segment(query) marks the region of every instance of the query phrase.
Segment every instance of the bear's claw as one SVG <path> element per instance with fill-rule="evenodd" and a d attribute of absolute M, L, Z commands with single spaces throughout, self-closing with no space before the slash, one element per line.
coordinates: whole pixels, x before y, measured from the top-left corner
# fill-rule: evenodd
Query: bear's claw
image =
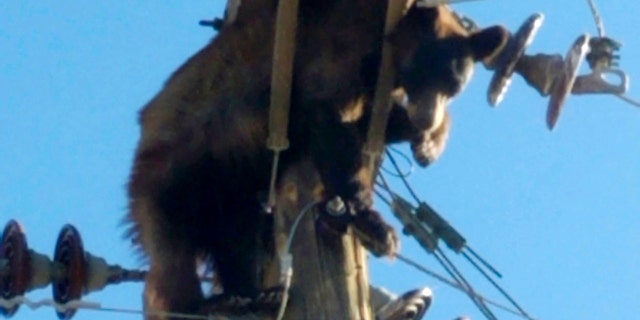
<path fill-rule="evenodd" d="M 400 242 L 395 230 L 384 221 L 378 212 L 372 209 L 363 209 L 359 210 L 354 214 L 349 212 L 339 215 L 330 214 L 325 209 L 318 221 L 321 228 L 328 231 L 341 235 L 345 233 L 349 225 L 353 226 L 354 233 L 362 243 L 364 247 L 377 256 L 388 256 L 393 257 L 399 250 L 400 246 Z"/>
<path fill-rule="evenodd" d="M 283 299 L 283 295 L 284 289 L 280 286 L 262 290 L 255 298 L 236 296 L 231 296 L 223 294 L 213 296 L 207 299 L 201 306 L 201 314 L 245 314 L 249 312 L 256 314 L 274 315 L 278 310 Z"/>
<path fill-rule="evenodd" d="M 369 209 L 358 212 L 354 218 L 353 225 L 355 233 L 365 247 L 372 253 L 377 256 L 386 256 L 393 257 L 400 251 L 400 241 L 394 229 L 383 221 L 378 212 L 372 209 Z"/>

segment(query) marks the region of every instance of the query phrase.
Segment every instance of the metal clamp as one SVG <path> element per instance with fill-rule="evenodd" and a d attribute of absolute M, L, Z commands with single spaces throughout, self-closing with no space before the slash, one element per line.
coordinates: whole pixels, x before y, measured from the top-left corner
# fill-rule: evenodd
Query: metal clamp
<path fill-rule="evenodd" d="M 602 69 L 593 71 L 590 74 L 577 77 L 571 92 L 573 94 L 610 94 L 619 95 L 627 92 L 629 85 L 629 77 L 625 72 L 619 69 Z M 619 79 L 619 83 L 613 84 L 607 80 L 609 76 L 614 76 Z"/>

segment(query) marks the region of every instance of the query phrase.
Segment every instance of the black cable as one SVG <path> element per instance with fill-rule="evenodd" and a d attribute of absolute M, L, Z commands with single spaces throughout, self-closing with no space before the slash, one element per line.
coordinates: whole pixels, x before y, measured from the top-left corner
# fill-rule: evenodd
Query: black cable
<path fill-rule="evenodd" d="M 404 153 L 396 148 L 392 147 L 388 147 L 387 150 L 390 150 L 402 157 L 409 165 L 409 170 L 405 172 L 398 171 L 397 173 L 392 172 L 388 169 L 383 166 L 381 166 L 382 171 L 394 177 L 400 178 L 405 177 L 405 178 L 410 176 L 414 171 L 414 167 L 413 163 L 409 157 Z"/>
<path fill-rule="evenodd" d="M 488 269 L 495 275 L 499 278 L 503 277 L 501 273 L 497 270 L 490 264 L 472 249 L 469 245 L 465 245 L 466 249 L 478 260 Z"/>
<path fill-rule="evenodd" d="M 497 318 L 483 301 L 477 298 L 476 294 L 469 282 L 465 278 L 455 265 L 450 261 L 446 255 L 441 249 L 437 248 L 436 253 L 441 257 L 437 259 L 440 263 L 447 271 L 452 277 L 456 278 L 457 281 L 462 283 L 467 290 L 467 294 L 487 319 L 492 320 L 497 320 Z"/>
<path fill-rule="evenodd" d="M 384 197 L 384 196 L 381 192 L 376 189 L 374 189 L 374 192 L 384 203 L 390 207 L 392 207 L 393 204 L 392 204 L 391 200 L 388 199 Z"/>
<path fill-rule="evenodd" d="M 455 266 L 447 257 L 441 249 L 437 248 L 434 255 L 440 264 L 455 281 L 459 284 L 461 288 L 465 288 L 468 290 L 464 290 L 484 315 L 490 320 L 497 319 L 495 316 L 483 301 L 483 299 L 478 299 L 470 284 Z M 501 287 L 474 261 L 467 254 L 463 252 L 464 257 L 498 290 L 502 293 L 504 297 L 508 299 L 510 303 L 520 311 L 520 315 L 528 319 L 531 319 L 520 305 Z M 421 203 L 420 199 L 406 179 L 401 173 L 399 166 L 391 153 L 386 149 L 387 156 L 398 173 L 396 176 L 400 178 L 408 191 L 417 203 Z M 502 278 L 501 272 L 499 272 L 471 248 L 465 245 L 470 254 L 489 270 L 498 277 Z M 377 185 L 384 189 L 394 198 L 398 196 L 391 190 L 384 176 L 379 174 L 381 182 L 376 182 Z M 389 205 L 390 201 L 382 196 L 377 192 L 383 201 Z"/>
<path fill-rule="evenodd" d="M 400 177 L 403 183 L 411 195 L 417 203 L 420 203 L 420 199 L 409 184 L 406 178 L 401 176 Z M 400 172 L 400 169 L 397 163 L 391 153 L 387 150 L 386 149 L 386 153 L 389 159 L 396 170 L 396 171 Z"/>
<path fill-rule="evenodd" d="M 403 262 L 408 265 L 425 274 L 432 277 L 445 284 L 449 286 L 465 293 L 468 293 L 467 289 L 457 284 L 453 281 L 448 279 L 441 275 L 429 269 L 423 265 L 405 256 L 398 254 L 396 256 L 399 261 Z M 523 318 L 529 320 L 537 320 L 529 316 L 526 316 L 504 305 L 492 300 L 485 297 L 475 292 L 476 297 L 493 306 L 504 311 L 509 313 Z"/>
<path fill-rule="evenodd" d="M 502 295 L 516 308 L 523 314 L 521 315 L 528 317 L 527 313 L 524 310 L 502 287 L 498 284 L 483 270 L 476 264 L 476 262 L 471 259 L 467 254 L 463 252 L 463 256 L 491 283 L 497 290 L 499 290 Z"/>

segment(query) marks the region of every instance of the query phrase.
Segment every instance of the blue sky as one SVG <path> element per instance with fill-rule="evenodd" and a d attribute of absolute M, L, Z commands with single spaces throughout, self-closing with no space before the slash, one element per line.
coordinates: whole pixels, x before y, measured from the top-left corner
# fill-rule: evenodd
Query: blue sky
<path fill-rule="evenodd" d="M 490 72 L 479 67 L 471 84 L 451 108 L 454 123 L 448 148 L 439 162 L 426 170 L 418 169 L 409 179 L 422 196 L 464 234 L 470 244 L 505 275 L 500 282 L 531 314 L 541 319 L 635 319 L 640 312 L 640 145 L 640 110 L 608 96 L 571 96 L 555 131 L 548 132 L 544 122 L 547 102 L 517 76 L 503 104 L 493 110 L 485 101 Z M 125 185 L 139 131 L 136 121 L 138 110 L 156 93 L 172 71 L 207 42 L 213 34 L 210 29 L 198 27 L 197 21 L 222 14 L 223 1 L 141 1 L 137 2 L 113 1 L 2 1 L 0 5 L 0 225 L 14 217 L 24 225 L 31 248 L 51 255 L 59 228 L 72 222 L 82 233 L 86 249 L 124 267 L 139 266 L 119 224 L 126 211 Z M 455 5 L 455 9 L 474 18 L 481 25 L 502 24 L 514 31 L 532 12 L 543 12 L 547 17 L 529 53 L 564 53 L 579 34 L 597 32 L 585 0 L 498 1 L 492 0 Z M 399 293 L 421 286 L 431 286 L 436 300 L 426 319 L 451 319 L 463 315 L 482 320 L 480 314 L 464 295 L 400 263 L 371 258 L 371 281 Z M 636 34 L 639 3 L 631 0 L 599 1 L 608 35 L 624 43 L 621 66 L 634 80 L 640 78 L 640 43 Z M 84 297 L 108 307 L 141 309 L 141 284 L 125 284 Z M 424 253 L 412 239 L 403 237 L 403 253 L 441 272 L 434 259 Z M 463 260 L 453 257 L 477 289 L 490 297 L 499 297 Z M 136 319 L 140 317 L 81 310 L 74 319 Z M 33 311 L 23 307 L 14 319 L 56 319 L 52 309 Z M 49 288 L 27 294 L 33 300 L 51 297 Z M 640 89 L 632 81 L 630 93 L 640 98 Z M 501 319 L 517 319 L 511 315 L 495 311 Z M 394 220 L 382 203 L 378 204 L 390 221 Z"/>

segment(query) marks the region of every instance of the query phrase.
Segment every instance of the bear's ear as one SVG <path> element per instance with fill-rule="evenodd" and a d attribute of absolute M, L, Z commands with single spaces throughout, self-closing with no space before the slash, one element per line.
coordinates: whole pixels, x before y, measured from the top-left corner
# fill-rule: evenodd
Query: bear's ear
<path fill-rule="evenodd" d="M 509 38 L 509 33 L 503 26 L 494 26 L 482 30 L 471 35 L 469 39 L 472 52 L 475 60 L 478 61 L 480 60 L 489 61 L 495 57 L 505 46 Z"/>

